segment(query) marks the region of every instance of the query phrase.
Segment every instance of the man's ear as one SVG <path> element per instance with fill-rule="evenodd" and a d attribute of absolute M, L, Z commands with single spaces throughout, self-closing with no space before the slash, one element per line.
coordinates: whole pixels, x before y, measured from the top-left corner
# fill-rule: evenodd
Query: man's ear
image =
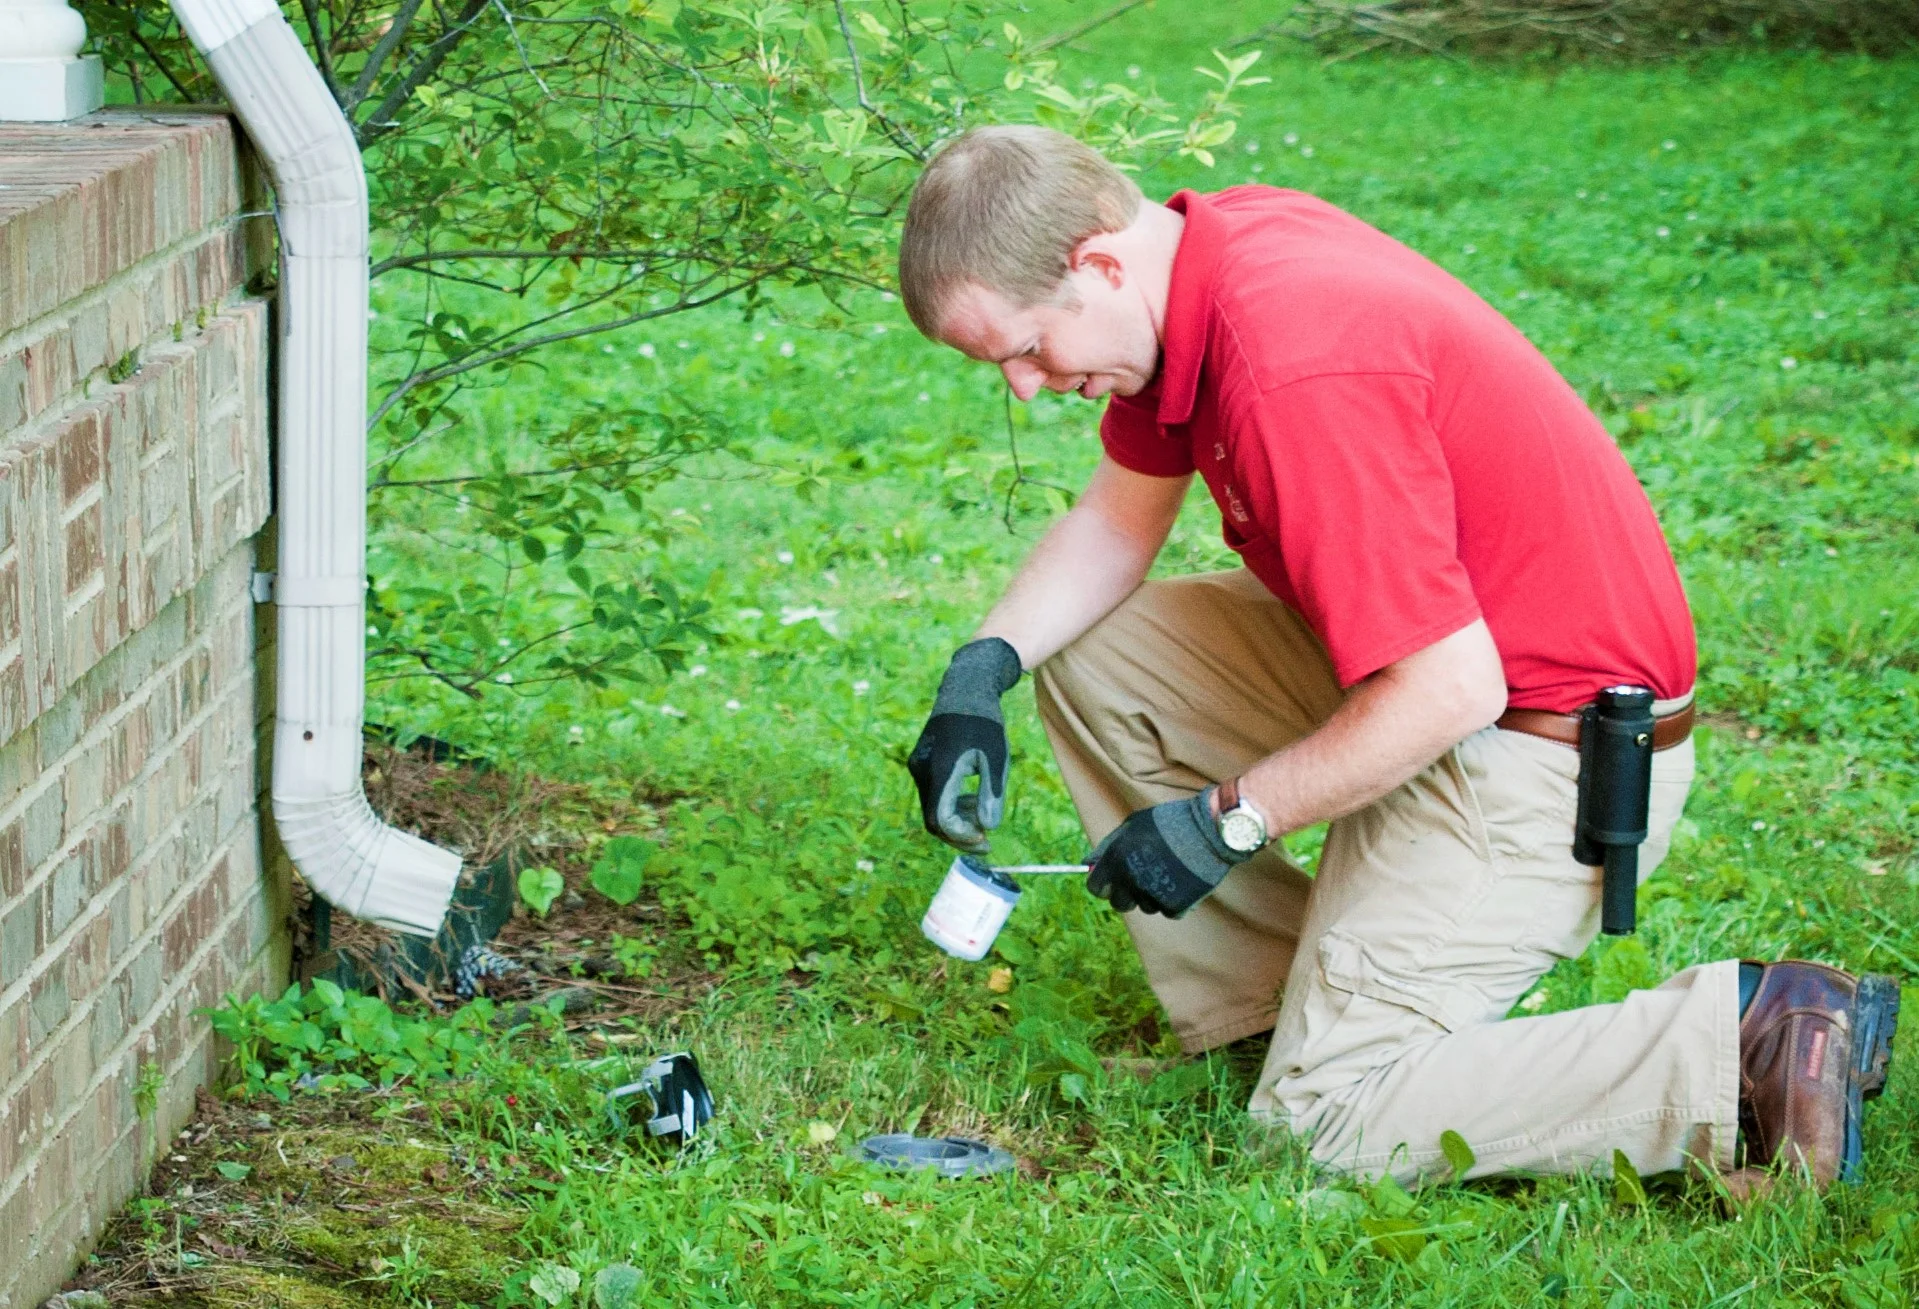
<path fill-rule="evenodd" d="M 1081 242 L 1068 256 L 1068 269 L 1073 272 L 1090 271 L 1103 279 L 1115 290 L 1122 288 L 1127 280 L 1127 271 L 1123 262 L 1102 238 L 1107 234 L 1097 234 Z"/>

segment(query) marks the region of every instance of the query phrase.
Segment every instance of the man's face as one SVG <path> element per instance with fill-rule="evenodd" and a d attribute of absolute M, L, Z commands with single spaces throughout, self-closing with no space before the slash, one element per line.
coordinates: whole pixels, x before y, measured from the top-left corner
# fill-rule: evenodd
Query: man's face
<path fill-rule="evenodd" d="M 974 359 L 998 365 L 1016 398 L 1028 402 L 1041 388 L 1097 399 L 1110 394 L 1135 396 L 1151 382 L 1158 368 L 1159 344 L 1150 311 L 1122 270 L 1104 260 L 1070 270 L 1052 302 L 1019 309 L 998 292 L 971 283 L 956 292 L 941 324 L 938 339 Z"/>

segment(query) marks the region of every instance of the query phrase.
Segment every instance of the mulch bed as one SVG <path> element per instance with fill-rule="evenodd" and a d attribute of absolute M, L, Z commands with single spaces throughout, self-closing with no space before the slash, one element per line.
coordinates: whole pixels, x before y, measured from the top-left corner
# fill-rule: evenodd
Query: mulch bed
<path fill-rule="evenodd" d="M 406 748 L 370 741 L 362 770 L 369 800 L 385 822 L 463 855 L 467 877 L 506 855 L 517 868 L 540 863 L 558 870 L 568 886 L 543 919 L 520 903 L 491 945 L 496 953 L 522 966 L 519 971 L 479 982 L 479 993 L 511 1006 L 546 1002 L 560 992 L 571 1028 L 602 1025 L 630 1018 L 653 1020 L 687 1008 L 712 988 L 715 978 L 705 970 L 666 958 L 660 975 L 637 982 L 626 979 L 611 950 L 614 936 L 663 941 L 677 924 L 650 894 L 621 907 L 592 889 L 588 876 L 601 844 L 610 836 L 656 833 L 668 797 L 627 794 L 496 768 L 481 760 L 460 757 L 438 742 L 424 741 Z M 353 958 L 368 975 L 395 934 L 345 914 L 331 916 L 330 949 Z M 389 1001 L 413 1000 L 439 1008 L 464 1002 L 449 989 L 430 990 L 398 977 L 386 989 Z M 295 880 L 295 961 L 314 958 L 309 892 Z"/>

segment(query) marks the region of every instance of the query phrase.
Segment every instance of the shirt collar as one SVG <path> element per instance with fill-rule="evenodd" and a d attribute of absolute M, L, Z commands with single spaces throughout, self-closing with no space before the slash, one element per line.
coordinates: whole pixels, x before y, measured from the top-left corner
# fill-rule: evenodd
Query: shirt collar
<path fill-rule="evenodd" d="M 1180 425 L 1190 421 L 1195 404 L 1197 387 L 1210 336 L 1214 281 L 1227 227 L 1225 218 L 1202 194 L 1184 189 L 1167 200 L 1165 206 L 1184 216 L 1185 224 L 1174 260 L 1163 326 L 1157 421 L 1163 425 Z"/>

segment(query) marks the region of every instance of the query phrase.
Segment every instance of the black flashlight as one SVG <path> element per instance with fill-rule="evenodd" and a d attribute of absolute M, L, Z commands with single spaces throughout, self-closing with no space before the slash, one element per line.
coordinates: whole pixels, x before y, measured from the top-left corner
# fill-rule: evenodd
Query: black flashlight
<path fill-rule="evenodd" d="M 1652 691 L 1641 686 L 1607 687 L 1582 713 L 1578 807 L 1572 855 L 1580 864 L 1603 867 L 1601 931 L 1608 935 L 1629 935 L 1635 930 L 1638 847 L 1648 835 L 1654 724 Z"/>

